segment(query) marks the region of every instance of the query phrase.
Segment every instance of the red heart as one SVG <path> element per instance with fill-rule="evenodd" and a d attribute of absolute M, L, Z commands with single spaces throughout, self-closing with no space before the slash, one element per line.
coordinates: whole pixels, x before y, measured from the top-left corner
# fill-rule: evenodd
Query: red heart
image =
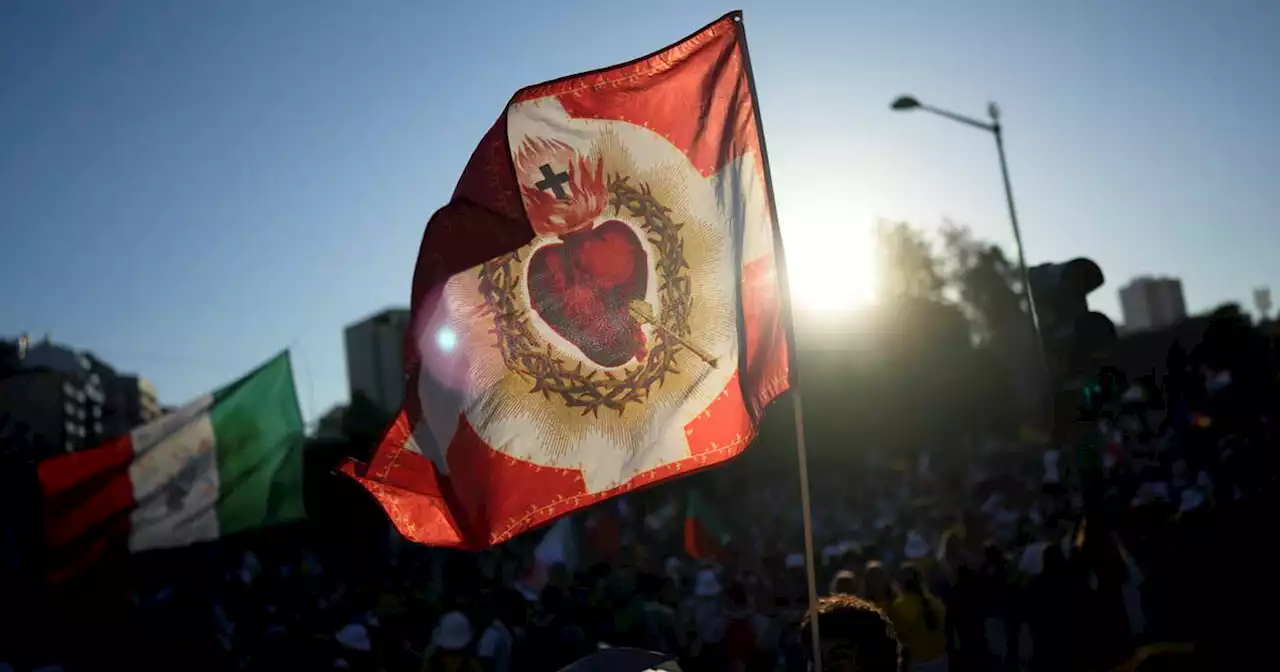
<path fill-rule="evenodd" d="M 648 278 L 647 258 L 640 239 L 631 227 L 618 220 L 610 220 L 593 227 L 562 234 L 559 242 L 542 246 L 535 251 L 528 264 L 528 282 L 531 306 L 555 332 L 580 349 L 587 357 L 601 366 L 615 367 L 646 356 L 645 336 L 629 309 L 631 300 L 644 300 Z"/>

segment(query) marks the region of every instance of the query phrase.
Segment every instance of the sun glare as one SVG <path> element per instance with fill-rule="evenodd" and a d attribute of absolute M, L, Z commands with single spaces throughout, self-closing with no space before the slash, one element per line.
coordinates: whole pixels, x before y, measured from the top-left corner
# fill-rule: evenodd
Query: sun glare
<path fill-rule="evenodd" d="M 797 208 L 789 215 L 779 214 L 782 225 L 792 299 L 797 310 L 828 313 L 853 311 L 872 303 L 876 293 L 876 275 L 871 238 L 871 228 L 847 214 L 836 216 L 820 207 Z"/>

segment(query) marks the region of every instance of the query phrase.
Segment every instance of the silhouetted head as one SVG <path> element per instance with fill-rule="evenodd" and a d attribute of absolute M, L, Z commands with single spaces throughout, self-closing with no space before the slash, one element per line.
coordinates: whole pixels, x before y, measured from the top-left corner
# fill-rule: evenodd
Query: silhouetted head
<path fill-rule="evenodd" d="M 818 611 L 822 672 L 898 672 L 901 668 L 901 646 L 892 624 L 886 615 L 871 603 L 851 595 L 837 595 L 821 599 Z M 811 615 L 806 615 L 802 628 L 803 642 L 812 661 Z"/>
<path fill-rule="evenodd" d="M 1004 552 L 996 543 L 989 541 L 984 545 L 983 558 L 983 567 L 984 573 L 991 575 L 1002 576 L 1004 575 L 1007 562 Z"/>
<path fill-rule="evenodd" d="M 873 561 L 867 565 L 864 574 L 864 598 L 876 604 L 885 604 L 893 600 L 894 596 L 892 579 L 887 571 L 879 562 Z"/>
<path fill-rule="evenodd" d="M 841 570 L 833 577 L 829 592 L 834 595 L 841 594 L 855 595 L 858 591 L 857 577 L 851 570 Z"/>
<path fill-rule="evenodd" d="M 900 579 L 902 590 L 907 593 L 923 595 L 925 591 L 925 588 L 922 574 L 919 568 L 915 565 L 911 563 L 906 563 L 902 565 L 900 572 Z"/>
<path fill-rule="evenodd" d="M 937 631 L 942 625 L 940 614 L 934 604 L 934 599 L 926 583 L 924 575 L 921 569 L 913 563 L 905 563 L 901 568 L 899 576 L 902 593 L 906 595 L 913 595 L 920 598 L 922 615 L 926 628 L 930 631 Z"/>
<path fill-rule="evenodd" d="M 1043 566 L 1041 576 L 1056 580 L 1066 575 L 1068 568 L 1066 557 L 1059 544 L 1054 543 L 1046 546 L 1043 558 Z"/>

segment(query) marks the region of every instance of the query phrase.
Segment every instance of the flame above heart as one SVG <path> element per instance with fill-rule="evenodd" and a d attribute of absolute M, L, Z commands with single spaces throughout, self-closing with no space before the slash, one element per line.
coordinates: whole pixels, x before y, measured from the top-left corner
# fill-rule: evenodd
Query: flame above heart
<path fill-rule="evenodd" d="M 598 152 L 590 156 L 580 156 L 567 144 L 560 140 L 530 137 L 524 140 L 517 151 L 514 161 L 527 214 L 534 231 L 541 236 L 558 235 L 589 227 L 603 211 L 608 199 L 604 178 L 603 158 Z M 567 181 L 564 186 L 568 198 L 562 199 L 552 192 L 537 185 L 543 178 L 542 166 L 567 173 Z"/>

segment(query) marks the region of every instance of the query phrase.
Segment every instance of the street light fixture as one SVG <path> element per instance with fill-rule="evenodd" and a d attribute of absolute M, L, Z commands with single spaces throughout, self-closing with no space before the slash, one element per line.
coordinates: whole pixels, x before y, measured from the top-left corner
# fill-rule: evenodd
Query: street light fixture
<path fill-rule="evenodd" d="M 902 95 L 892 102 L 891 109 L 895 111 L 904 111 L 923 110 L 954 121 L 992 133 L 995 138 L 1002 174 L 1008 208 L 1017 250 L 1020 274 L 1034 330 L 1040 335 L 1040 326 L 1033 295 L 1012 190 L 1004 147 L 999 107 L 993 102 L 988 105 L 989 123 L 977 119 L 922 103 L 915 97 L 908 95 Z"/>
<path fill-rule="evenodd" d="M 913 97 L 909 96 L 901 96 L 894 101 L 891 106 L 892 109 L 898 111 L 910 110 L 920 107 L 919 101 Z"/>

